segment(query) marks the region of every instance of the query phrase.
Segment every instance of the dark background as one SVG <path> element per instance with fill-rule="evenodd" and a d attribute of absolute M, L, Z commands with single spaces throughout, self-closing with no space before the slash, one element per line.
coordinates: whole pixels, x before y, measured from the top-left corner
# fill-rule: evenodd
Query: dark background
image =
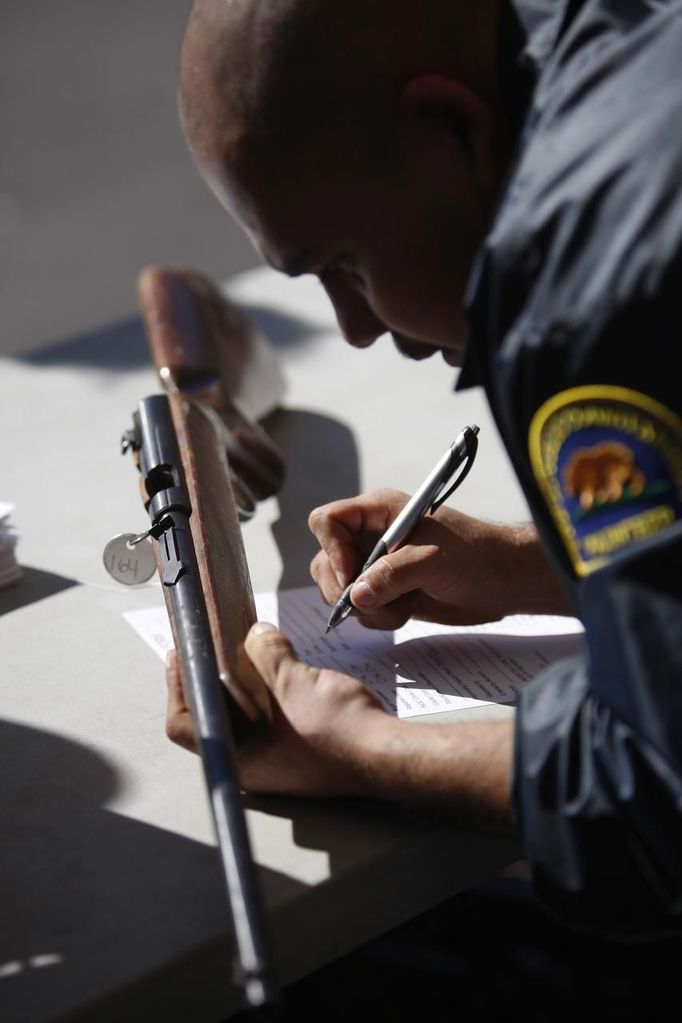
<path fill-rule="evenodd" d="M 682 961 L 682 942 L 677 938 L 628 945 L 568 930 L 551 919 L 533 898 L 525 878 L 504 875 L 464 893 L 288 989 L 279 1017 L 283 1023 L 317 1019 L 330 1023 L 344 1023 L 355 1018 L 394 1023 L 460 1023 L 521 1020 L 525 1023 L 612 1023 L 661 1023 L 679 1017 L 679 972 Z"/>

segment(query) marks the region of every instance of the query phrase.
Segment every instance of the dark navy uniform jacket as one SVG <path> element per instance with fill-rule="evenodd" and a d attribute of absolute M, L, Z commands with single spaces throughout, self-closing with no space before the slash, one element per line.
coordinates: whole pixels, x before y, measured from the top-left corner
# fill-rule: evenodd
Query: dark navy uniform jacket
<path fill-rule="evenodd" d="M 467 301 L 471 340 L 459 385 L 483 384 L 545 547 L 585 627 L 584 657 L 552 667 L 522 691 L 516 717 L 514 804 L 538 894 L 566 920 L 619 935 L 679 931 L 682 920 L 682 369 L 682 2 L 623 0 L 545 1 L 514 5 L 526 29 L 525 47 L 507 74 L 522 108 L 518 151 L 502 203 L 473 270 Z"/>

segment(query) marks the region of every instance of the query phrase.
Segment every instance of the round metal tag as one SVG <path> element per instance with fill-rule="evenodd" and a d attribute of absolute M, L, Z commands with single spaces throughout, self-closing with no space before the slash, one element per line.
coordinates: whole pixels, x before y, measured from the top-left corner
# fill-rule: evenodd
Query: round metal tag
<path fill-rule="evenodd" d="M 137 538 L 135 533 L 124 533 L 114 537 L 106 544 L 103 554 L 103 560 L 105 568 L 110 576 L 118 582 L 128 586 L 140 585 L 151 579 L 157 567 L 151 539 L 146 538 L 132 545 L 131 541 Z"/>

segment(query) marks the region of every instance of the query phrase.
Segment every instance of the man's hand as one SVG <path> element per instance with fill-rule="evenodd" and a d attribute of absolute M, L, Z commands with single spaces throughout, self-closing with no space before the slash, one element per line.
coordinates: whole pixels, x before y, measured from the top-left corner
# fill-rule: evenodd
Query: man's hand
<path fill-rule="evenodd" d="M 248 791 L 300 795 L 368 795 L 368 751 L 386 741 L 387 734 L 397 723 L 368 689 L 356 679 L 335 671 L 318 669 L 298 661 L 288 640 L 271 625 L 257 623 L 246 638 L 245 650 L 273 694 L 273 721 L 267 733 L 240 757 L 238 768 L 241 785 Z M 169 655 L 166 666 L 168 693 L 166 732 L 171 740 L 186 749 L 197 751 L 191 714 L 185 700 L 175 652 Z"/>
<path fill-rule="evenodd" d="M 274 715 L 268 731 L 238 760 L 239 779 L 243 788 L 250 792 L 312 796 L 355 796 L 380 798 L 485 829 L 509 830 L 513 725 L 511 721 L 472 721 L 435 725 L 401 721 L 384 711 L 377 699 L 357 680 L 338 672 L 316 669 L 297 660 L 288 640 L 272 626 L 258 622 L 247 635 L 246 651 L 272 692 Z M 170 738 L 186 748 L 194 749 L 194 735 L 190 715 L 185 703 L 175 660 L 170 656 L 167 669 L 169 692 L 167 731 Z"/>
<path fill-rule="evenodd" d="M 396 629 L 412 617 L 447 624 L 472 624 L 496 620 L 507 614 L 525 612 L 570 613 L 564 597 L 542 553 L 534 527 L 528 526 L 503 526 L 480 521 L 443 506 L 432 516 L 426 515 L 403 547 L 381 558 L 356 581 L 350 595 L 361 623 L 373 629 Z M 394 490 L 381 490 L 347 500 L 337 501 L 312 511 L 308 524 L 322 547 L 311 563 L 311 573 L 327 603 L 333 605 L 409 497 Z"/>
<path fill-rule="evenodd" d="M 181 673 L 176 651 L 172 649 L 167 656 L 165 670 L 167 690 L 167 702 L 165 727 L 168 738 L 177 745 L 191 752 L 197 752 L 196 739 L 192 717 L 183 692 Z"/>

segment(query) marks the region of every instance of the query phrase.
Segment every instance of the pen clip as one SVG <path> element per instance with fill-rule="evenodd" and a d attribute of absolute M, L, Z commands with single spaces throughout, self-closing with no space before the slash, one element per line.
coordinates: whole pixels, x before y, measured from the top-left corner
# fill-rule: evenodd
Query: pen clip
<path fill-rule="evenodd" d="M 468 474 L 474 462 L 478 448 L 478 436 L 476 432 L 467 428 L 465 435 L 466 456 L 462 466 L 461 470 L 450 487 L 443 495 L 439 494 L 437 498 L 431 505 L 429 511 L 431 515 L 444 503 L 461 484 Z"/>

